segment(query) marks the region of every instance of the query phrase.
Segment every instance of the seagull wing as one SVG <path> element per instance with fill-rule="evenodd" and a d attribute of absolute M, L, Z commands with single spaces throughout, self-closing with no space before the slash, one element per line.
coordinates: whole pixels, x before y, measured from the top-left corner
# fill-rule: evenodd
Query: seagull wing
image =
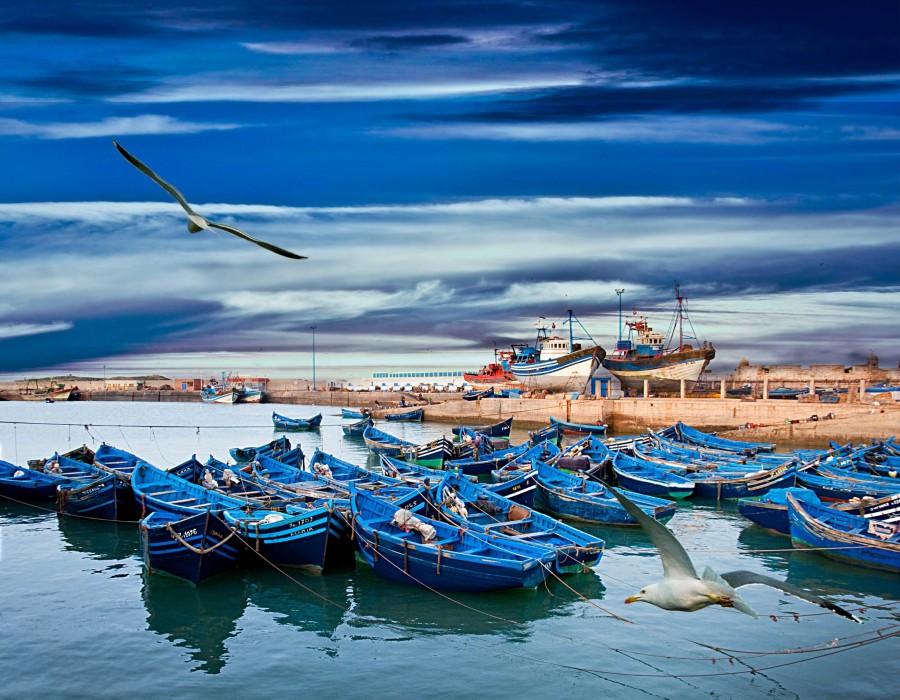
<path fill-rule="evenodd" d="M 252 237 L 236 228 L 206 220 L 208 225 L 213 228 L 219 229 L 230 233 L 253 243 L 282 256 L 294 259 L 307 259 L 307 256 L 299 255 L 286 250 L 275 245 Z"/>
<path fill-rule="evenodd" d="M 693 563 L 681 544 L 665 526 L 649 516 L 617 489 L 607 486 L 629 514 L 633 517 L 649 536 L 659 552 L 663 567 L 665 578 L 699 578 Z"/>
<path fill-rule="evenodd" d="M 852 614 L 843 608 L 831 602 L 778 579 L 751 571 L 740 570 L 721 574 L 719 575 L 734 588 L 750 585 L 764 585 L 778 589 L 793 596 L 815 604 L 832 611 L 851 620 L 858 621 Z"/>
<path fill-rule="evenodd" d="M 182 207 L 188 214 L 196 215 L 181 193 L 173 186 L 162 179 L 152 170 L 137 158 L 131 154 L 114 140 L 115 147 L 125 159 L 141 172 L 153 180 L 169 193 Z"/>

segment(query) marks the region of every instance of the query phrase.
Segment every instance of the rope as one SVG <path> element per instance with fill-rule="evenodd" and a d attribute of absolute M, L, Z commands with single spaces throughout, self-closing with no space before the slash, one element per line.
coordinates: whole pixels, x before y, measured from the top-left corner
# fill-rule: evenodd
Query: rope
<path fill-rule="evenodd" d="M 192 552 L 201 555 L 205 555 L 213 552 L 221 546 L 228 542 L 232 537 L 236 536 L 236 532 L 232 530 L 229 535 L 211 547 L 205 548 L 199 548 L 192 545 L 181 537 L 172 527 L 170 522 L 166 522 L 166 529 L 175 540 Z"/>

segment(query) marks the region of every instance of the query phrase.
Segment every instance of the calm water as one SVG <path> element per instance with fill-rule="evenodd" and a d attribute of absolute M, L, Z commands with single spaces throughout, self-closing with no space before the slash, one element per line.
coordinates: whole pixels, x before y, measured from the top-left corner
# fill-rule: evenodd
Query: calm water
<path fill-rule="evenodd" d="M 3 502 L 0 506 L 0 627 L 5 643 L 0 659 L 0 697 L 206 697 L 269 698 L 284 690 L 325 697 L 452 697 L 681 698 L 795 698 L 896 697 L 895 673 L 900 637 L 878 639 L 878 630 L 900 630 L 900 579 L 890 574 L 854 569 L 805 552 L 791 552 L 789 542 L 744 522 L 732 504 L 684 502 L 670 525 L 701 568 L 708 563 L 721 572 L 741 568 L 771 573 L 861 612 L 862 626 L 764 587 L 743 588 L 742 594 L 761 615 L 757 620 L 719 607 L 689 614 L 665 612 L 645 604 L 625 605 L 623 599 L 662 574 L 656 554 L 639 530 L 587 527 L 607 539 L 607 550 L 594 572 L 554 581 L 538 590 L 446 597 L 381 581 L 362 564 L 350 573 L 319 575 L 258 569 L 210 580 L 199 588 L 142 572 L 136 525 L 69 520 L 35 507 Z M 104 440 L 166 468 L 192 455 L 228 457 L 228 447 L 256 445 L 272 439 L 271 411 L 306 418 L 321 409 L 301 406 L 214 406 L 199 404 L 83 403 L 0 403 L 0 446 L 4 460 L 20 463 L 87 443 L 96 448 Z M 309 455 L 317 445 L 343 459 L 366 463 L 365 444 L 342 436 L 338 409 L 322 407 L 326 417 L 319 432 L 294 434 Z M 448 424 L 391 424 L 387 430 L 414 442 L 449 433 Z"/>

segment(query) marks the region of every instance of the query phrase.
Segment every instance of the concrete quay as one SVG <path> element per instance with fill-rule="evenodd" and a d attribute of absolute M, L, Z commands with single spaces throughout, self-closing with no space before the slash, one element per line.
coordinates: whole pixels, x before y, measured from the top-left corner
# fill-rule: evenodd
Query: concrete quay
<path fill-rule="evenodd" d="M 407 403 L 426 406 L 425 420 L 461 424 L 481 424 L 497 422 L 513 415 L 515 426 L 537 428 L 548 424 L 550 416 L 571 422 L 591 424 L 605 422 L 613 434 L 628 434 L 663 428 L 680 420 L 703 431 L 714 431 L 724 436 L 747 440 L 800 443 L 823 447 L 830 440 L 859 442 L 900 434 L 900 405 L 881 395 L 862 403 L 853 395 L 853 401 L 830 404 L 799 400 L 771 399 L 630 397 L 613 400 L 585 397 L 574 399 L 561 394 L 540 398 L 462 400 L 461 395 L 441 393 L 421 394 L 402 394 Z M 267 402 L 275 404 L 296 404 L 341 407 L 373 407 L 376 418 L 386 409 L 397 410 L 401 395 L 387 392 L 314 391 L 303 388 L 283 387 L 267 392 Z M 151 389 L 117 391 L 87 389 L 81 391 L 80 400 L 162 402 L 200 402 L 199 391 L 163 391 Z M 19 398 L 6 392 L 7 399 Z"/>

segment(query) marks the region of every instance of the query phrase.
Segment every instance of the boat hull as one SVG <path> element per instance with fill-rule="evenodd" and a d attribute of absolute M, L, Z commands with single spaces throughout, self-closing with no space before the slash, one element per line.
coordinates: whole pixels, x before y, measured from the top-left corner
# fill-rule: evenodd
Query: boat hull
<path fill-rule="evenodd" d="M 683 351 L 656 357 L 644 357 L 636 356 L 622 359 L 608 356 L 603 359 L 602 365 L 617 377 L 624 388 L 642 390 L 644 381 L 649 380 L 655 388 L 665 390 L 678 390 L 682 379 L 689 383 L 696 382 L 703 371 L 716 354 L 712 348 L 701 348 L 695 350 Z"/>
<path fill-rule="evenodd" d="M 860 566 L 900 573 L 900 537 L 895 525 L 881 524 L 886 529 L 884 538 L 867 534 L 872 525 L 878 528 L 877 524 L 869 523 L 864 531 L 858 526 L 867 522 L 864 518 L 847 514 L 842 514 L 830 508 L 801 503 L 788 496 L 788 513 L 790 521 L 790 533 L 793 545 L 798 548 L 810 548 L 827 557 Z"/>
<path fill-rule="evenodd" d="M 212 576 L 235 569 L 242 549 L 242 543 L 221 520 L 209 512 L 203 512 L 180 519 L 155 513 L 148 516 L 141 521 L 140 532 L 143 560 L 148 573 L 161 573 L 186 580 L 196 585 Z"/>
<path fill-rule="evenodd" d="M 598 347 L 593 347 L 558 358 L 532 363 L 512 363 L 511 370 L 516 379 L 530 390 L 583 391 L 597 366 L 597 358 L 602 358 L 604 351 Z"/>

